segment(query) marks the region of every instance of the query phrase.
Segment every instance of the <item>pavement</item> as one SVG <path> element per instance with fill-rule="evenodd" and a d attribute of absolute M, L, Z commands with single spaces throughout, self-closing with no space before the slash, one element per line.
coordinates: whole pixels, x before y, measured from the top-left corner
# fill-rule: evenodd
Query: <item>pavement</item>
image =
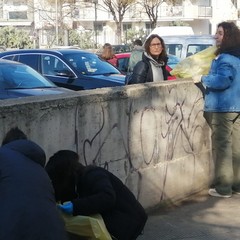
<path fill-rule="evenodd" d="M 240 195 L 233 194 L 231 198 L 220 198 L 208 196 L 207 191 L 204 191 L 175 206 L 167 208 L 160 208 L 153 212 L 149 213 L 149 217 L 144 230 L 144 234 L 138 237 L 137 240 L 209 240 L 207 239 L 216 240 L 236 240 L 240 239 Z"/>

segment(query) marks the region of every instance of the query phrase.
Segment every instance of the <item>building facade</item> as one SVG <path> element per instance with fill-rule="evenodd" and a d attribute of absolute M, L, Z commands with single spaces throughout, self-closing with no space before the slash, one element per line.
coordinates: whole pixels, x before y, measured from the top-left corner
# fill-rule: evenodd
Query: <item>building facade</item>
<path fill-rule="evenodd" d="M 128 36 L 129 32 L 139 33 L 148 35 L 151 30 L 151 23 L 148 16 L 144 11 L 142 6 L 136 3 L 131 5 L 124 15 L 121 27 L 122 29 L 120 43 L 117 37 L 117 25 L 110 11 L 104 4 L 102 0 L 75 0 L 74 3 L 65 3 L 70 1 L 57 0 L 53 1 L 45 0 L 0 0 L 0 27 L 11 26 L 22 28 L 29 31 L 29 36 L 38 42 L 38 47 L 50 47 L 54 45 L 59 45 L 59 39 L 61 39 L 61 44 L 68 45 L 68 31 L 73 28 L 80 34 L 87 32 L 92 33 L 91 37 L 91 41 L 95 42 L 98 47 L 107 42 L 114 44 L 121 43 L 127 43 L 131 40 Z M 240 0 L 225 0 L 224 4 L 219 0 L 183 0 L 181 5 L 174 6 L 162 1 L 158 9 L 158 15 L 157 26 L 168 26 L 172 24 L 179 24 L 191 26 L 196 34 L 214 34 L 217 24 L 222 21 L 233 21 L 239 24 L 239 12 Z"/>

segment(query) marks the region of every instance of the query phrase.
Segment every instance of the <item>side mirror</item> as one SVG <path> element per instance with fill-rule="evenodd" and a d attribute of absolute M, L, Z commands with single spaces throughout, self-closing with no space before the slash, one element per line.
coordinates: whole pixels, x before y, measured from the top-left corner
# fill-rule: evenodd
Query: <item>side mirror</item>
<path fill-rule="evenodd" d="M 69 70 L 58 70 L 56 75 L 58 76 L 62 76 L 72 78 L 76 76 Z"/>

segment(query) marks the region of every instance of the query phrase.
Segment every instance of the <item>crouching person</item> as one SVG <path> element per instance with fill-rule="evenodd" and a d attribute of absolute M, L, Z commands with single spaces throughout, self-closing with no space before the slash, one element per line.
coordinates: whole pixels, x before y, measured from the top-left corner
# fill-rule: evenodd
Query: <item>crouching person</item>
<path fill-rule="evenodd" d="M 56 201 L 60 201 L 63 205 L 60 205 L 62 211 L 69 214 L 75 215 L 84 215 L 101 214 L 105 224 L 109 232 L 113 237 L 113 239 L 122 240 L 134 240 L 141 234 L 147 220 L 147 216 L 143 208 L 129 189 L 114 175 L 108 171 L 100 167 L 92 166 L 84 166 L 79 161 L 79 157 L 77 153 L 69 150 L 60 150 L 51 157 L 50 158 L 46 166 L 46 170 L 51 178 L 55 191 Z M 64 202 L 68 202 L 68 204 L 63 204 Z"/>
<path fill-rule="evenodd" d="M 27 139 L 27 136 L 17 127 L 9 130 L 2 141 L 2 145 L 0 148 L 0 215 L 0 240 L 66 240 L 68 239 L 63 220 L 62 219 L 56 206 L 53 186 L 49 177 L 44 168 L 46 160 L 45 153 L 41 147 L 35 143 Z"/>

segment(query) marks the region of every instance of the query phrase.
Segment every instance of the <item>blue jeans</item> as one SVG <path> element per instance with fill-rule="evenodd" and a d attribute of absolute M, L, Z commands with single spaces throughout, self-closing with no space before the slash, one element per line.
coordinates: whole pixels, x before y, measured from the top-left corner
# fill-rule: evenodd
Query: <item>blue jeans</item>
<path fill-rule="evenodd" d="M 217 192 L 224 195 L 226 194 L 230 194 L 234 191 L 240 192 L 240 113 L 212 113 L 211 116 L 212 140 L 212 145 L 213 155 L 215 162 L 215 175 L 214 186 Z"/>

